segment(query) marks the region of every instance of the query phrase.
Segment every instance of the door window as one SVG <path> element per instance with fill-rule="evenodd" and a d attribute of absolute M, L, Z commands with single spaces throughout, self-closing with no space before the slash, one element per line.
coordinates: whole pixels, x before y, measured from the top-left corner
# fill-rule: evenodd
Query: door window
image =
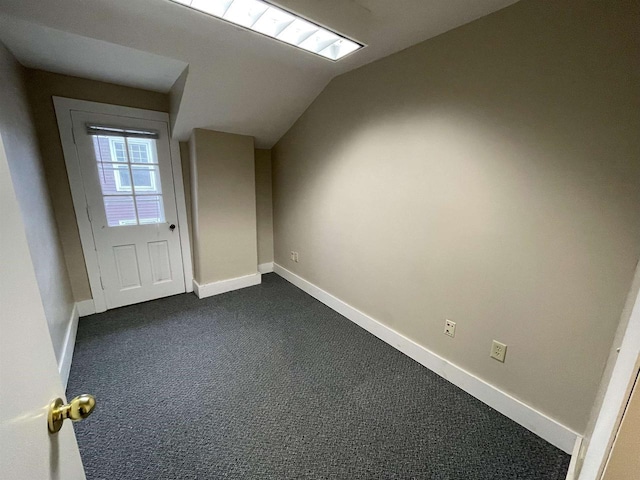
<path fill-rule="evenodd" d="M 165 217 L 155 139 L 99 135 L 91 135 L 92 138 L 108 227 L 165 223 Z"/>

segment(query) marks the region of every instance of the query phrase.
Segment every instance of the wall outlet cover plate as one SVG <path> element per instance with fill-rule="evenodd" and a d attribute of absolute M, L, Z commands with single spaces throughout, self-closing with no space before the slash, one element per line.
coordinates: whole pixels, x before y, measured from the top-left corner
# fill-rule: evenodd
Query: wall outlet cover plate
<path fill-rule="evenodd" d="M 497 341 L 493 340 L 490 356 L 495 359 L 499 361 L 504 363 L 507 349 L 507 345 Z"/>
<path fill-rule="evenodd" d="M 445 322 L 445 327 L 444 331 L 445 335 L 452 337 L 456 336 L 455 335 L 456 323 L 450 320 L 446 319 Z"/>

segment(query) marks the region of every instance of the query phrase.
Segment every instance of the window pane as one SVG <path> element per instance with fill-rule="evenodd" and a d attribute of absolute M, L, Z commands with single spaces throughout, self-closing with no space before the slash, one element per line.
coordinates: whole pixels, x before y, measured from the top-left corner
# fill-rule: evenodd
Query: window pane
<path fill-rule="evenodd" d="M 145 195 L 143 196 L 136 196 L 136 204 L 137 206 L 140 224 L 145 224 L 164 223 L 165 221 L 162 195 Z"/>
<path fill-rule="evenodd" d="M 111 227 L 127 225 L 136 225 L 137 223 L 135 209 L 132 196 L 107 196 L 103 197 L 108 226 Z"/>
<path fill-rule="evenodd" d="M 136 194 L 143 193 L 161 193 L 161 186 L 158 166 L 154 165 L 131 165 L 134 185 Z"/>
<path fill-rule="evenodd" d="M 93 135 L 92 139 L 96 158 L 107 222 L 109 227 L 131 225 L 161 223 L 165 222 L 160 178 L 157 155 L 156 141 L 152 139 Z"/>
<path fill-rule="evenodd" d="M 126 162 L 127 160 L 125 152 L 125 146 L 123 142 L 117 141 L 113 144 L 114 149 L 113 147 L 112 157 L 114 157 L 114 160 L 118 162 Z"/>
<path fill-rule="evenodd" d="M 127 161 L 124 147 L 125 143 L 124 137 L 116 137 L 93 135 L 92 137 L 96 161 L 101 162 L 125 162 Z"/>
<path fill-rule="evenodd" d="M 158 163 L 157 160 L 156 144 L 155 140 L 149 139 L 145 139 L 129 138 L 128 140 L 130 161 L 132 163 Z"/>
<path fill-rule="evenodd" d="M 103 195 L 108 195 L 131 194 L 131 180 L 128 166 L 119 164 L 107 163 L 98 163 L 97 166 Z"/>

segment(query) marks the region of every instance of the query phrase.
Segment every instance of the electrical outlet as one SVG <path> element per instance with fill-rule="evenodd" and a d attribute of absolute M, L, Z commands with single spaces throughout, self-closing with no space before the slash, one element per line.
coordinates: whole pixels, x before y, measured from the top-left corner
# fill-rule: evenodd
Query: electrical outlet
<path fill-rule="evenodd" d="M 499 361 L 504 363 L 507 349 L 507 345 L 497 341 L 493 340 L 490 356 L 491 357 Z"/>
<path fill-rule="evenodd" d="M 456 323 L 450 320 L 446 319 L 445 321 L 445 325 L 444 334 L 454 338 L 455 335 Z"/>
<path fill-rule="evenodd" d="M 294 252 L 295 259 L 294 260 L 297 264 L 299 261 L 299 256 L 298 252 Z"/>

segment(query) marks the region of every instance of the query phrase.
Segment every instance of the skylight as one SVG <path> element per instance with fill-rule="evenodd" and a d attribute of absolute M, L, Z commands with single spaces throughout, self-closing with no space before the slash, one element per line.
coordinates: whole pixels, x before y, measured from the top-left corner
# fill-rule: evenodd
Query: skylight
<path fill-rule="evenodd" d="M 172 0 L 172 1 L 214 16 L 248 29 L 262 34 L 331 60 L 337 61 L 364 46 L 347 38 L 262 0 Z"/>

